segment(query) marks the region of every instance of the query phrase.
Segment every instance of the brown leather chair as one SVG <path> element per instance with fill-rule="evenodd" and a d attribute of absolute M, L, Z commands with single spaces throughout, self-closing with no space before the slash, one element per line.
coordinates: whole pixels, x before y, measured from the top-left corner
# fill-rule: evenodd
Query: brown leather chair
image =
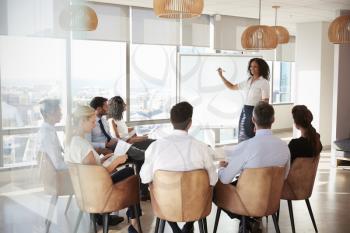
<path fill-rule="evenodd" d="M 219 180 L 214 189 L 214 203 L 218 206 L 214 228 L 214 233 L 216 233 L 221 211 L 223 209 L 232 213 L 242 216 L 243 232 L 246 232 L 246 217 L 262 217 L 272 215 L 276 231 L 276 232 L 280 232 L 275 213 L 276 213 L 278 209 L 285 176 L 285 167 L 267 167 L 265 168 L 259 168 L 245 169 L 240 176 L 236 186 L 229 184 L 222 184 Z"/>
<path fill-rule="evenodd" d="M 70 177 L 68 170 L 56 170 L 50 158 L 46 153 L 40 152 L 38 155 L 38 161 L 40 174 L 40 178 L 43 184 L 45 193 L 52 196 L 51 199 L 49 208 L 47 216 L 45 223 L 46 223 L 46 232 L 49 232 L 51 221 L 57 201 L 59 196 L 65 196 L 70 195 L 66 206 L 65 213 L 66 214 L 68 210 L 73 194 L 73 190 Z"/>
<path fill-rule="evenodd" d="M 133 210 L 137 213 L 136 205 L 140 203 L 139 190 L 139 178 L 135 175 L 129 177 L 117 183 L 113 184 L 110 175 L 104 167 L 96 165 L 86 165 L 69 163 L 69 169 L 74 191 L 78 205 L 81 211 L 89 213 L 92 218 L 95 231 L 96 233 L 96 223 L 91 214 L 103 214 L 103 233 L 108 233 L 108 217 L 109 213 L 133 206 Z M 136 214 L 140 232 L 138 233 L 142 233 L 140 221 L 138 214 Z"/>
<path fill-rule="evenodd" d="M 295 159 L 291 165 L 291 168 L 287 178 L 284 184 L 281 199 L 286 200 L 287 199 L 292 229 L 292 232 L 295 233 L 295 229 L 293 213 L 292 204 L 292 200 L 305 200 L 315 231 L 318 232 L 318 231 L 309 200 L 312 193 L 313 188 L 320 156 L 318 156 L 311 158 L 304 158 L 300 157 Z"/>
<path fill-rule="evenodd" d="M 154 174 L 153 181 L 150 185 L 151 202 L 154 214 L 157 218 L 155 232 L 163 233 L 164 231 L 165 221 L 180 222 L 187 222 L 198 221 L 200 232 L 207 232 L 206 217 L 210 214 L 212 199 L 212 188 L 209 182 L 209 178 L 206 170 L 197 170 L 181 172 L 169 171 L 163 171 L 159 170 Z"/>

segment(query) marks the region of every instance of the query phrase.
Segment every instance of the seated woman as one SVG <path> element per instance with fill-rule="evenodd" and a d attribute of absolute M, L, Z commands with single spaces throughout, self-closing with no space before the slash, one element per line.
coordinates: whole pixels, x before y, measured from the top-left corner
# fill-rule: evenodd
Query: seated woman
<path fill-rule="evenodd" d="M 88 106 L 78 106 L 74 112 L 72 116 L 72 123 L 73 129 L 67 131 L 66 145 L 67 149 L 67 153 L 65 153 L 65 161 L 76 163 L 92 165 L 102 165 L 103 162 L 113 154 L 106 155 L 101 158 L 90 143 L 85 137 L 86 134 L 90 133 L 96 124 L 96 115 L 94 109 Z M 116 167 L 121 164 L 125 163 L 127 159 L 127 155 L 118 156 L 118 157 L 106 167 L 107 171 L 111 173 L 111 177 L 114 184 L 129 177 L 135 175 L 133 169 L 129 167 L 124 168 L 120 170 L 116 171 Z M 132 220 L 130 225 L 128 229 L 129 233 L 137 233 L 137 229 L 138 225 L 135 218 L 135 214 L 130 207 L 127 212 L 128 217 Z M 101 215 L 96 215 L 96 219 L 99 224 L 103 221 Z M 111 225 L 115 225 L 116 220 L 110 217 L 110 221 Z M 139 209 L 139 214 L 142 211 Z"/>
<path fill-rule="evenodd" d="M 296 128 L 301 131 L 301 137 L 296 139 L 292 139 L 288 145 L 290 150 L 291 156 L 291 163 L 298 157 L 311 157 L 319 155 L 322 149 L 322 145 L 320 140 L 320 136 L 312 125 L 313 116 L 310 110 L 304 105 L 297 105 L 293 107 L 292 112 L 294 123 Z"/>
<path fill-rule="evenodd" d="M 148 136 L 137 136 L 134 128 L 128 128 L 123 118 L 123 113 L 126 109 L 126 105 L 123 99 L 119 95 L 111 98 L 108 102 L 108 119 L 110 131 L 112 137 L 119 138 L 127 142 L 132 144 L 139 149 L 146 150 L 148 147 L 154 140 L 148 138 Z"/>

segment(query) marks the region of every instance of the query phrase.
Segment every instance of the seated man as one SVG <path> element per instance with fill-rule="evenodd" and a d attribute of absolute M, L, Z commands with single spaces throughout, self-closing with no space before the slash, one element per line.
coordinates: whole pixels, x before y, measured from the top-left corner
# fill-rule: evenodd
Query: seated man
<path fill-rule="evenodd" d="M 181 102 L 172 107 L 170 115 L 170 119 L 174 129 L 173 133 L 171 135 L 153 142 L 146 151 L 145 156 L 145 162 L 141 169 L 140 175 L 143 184 L 152 182 L 153 176 L 157 170 L 180 171 L 189 171 L 199 169 L 206 169 L 208 173 L 210 181 L 210 185 L 214 186 L 217 181 L 217 175 L 215 166 L 213 162 L 213 157 L 214 151 L 207 145 L 195 139 L 187 133 L 192 124 L 192 119 L 193 107 L 187 102 Z M 193 232 L 193 222 L 189 222 L 184 225 L 182 232 Z M 179 233 L 182 231 L 177 224 L 173 222 L 168 222 L 172 228 L 174 233 Z"/>
<path fill-rule="evenodd" d="M 92 129 L 91 135 L 87 135 L 89 140 L 92 144 L 97 153 L 102 154 L 106 154 L 113 153 L 118 143 L 118 139 L 111 136 L 108 124 L 105 117 L 108 111 L 108 99 L 101 97 L 95 97 L 90 101 L 90 106 L 95 110 L 96 118 L 96 126 Z M 144 151 L 137 148 L 126 142 L 122 142 L 126 147 L 126 151 L 124 151 L 120 154 L 128 154 L 128 162 L 135 163 L 137 172 L 139 172 L 144 161 Z M 147 185 L 141 185 L 141 200 L 149 200 L 149 193 Z"/>
<path fill-rule="evenodd" d="M 68 169 L 64 161 L 63 154 L 63 149 L 61 145 L 56 132 L 55 125 L 61 120 L 62 116 L 60 105 L 60 101 L 57 99 L 45 99 L 40 102 L 40 111 L 44 121 L 43 122 L 38 132 L 38 143 L 37 148 L 38 152 L 42 152 L 47 154 L 57 171 L 58 170 L 64 170 Z"/>
<path fill-rule="evenodd" d="M 220 162 L 219 177 L 220 181 L 225 184 L 231 183 L 236 184 L 235 178 L 247 168 L 255 168 L 277 166 L 286 167 L 285 178 L 287 177 L 290 166 L 290 153 L 287 144 L 280 139 L 272 135 L 271 127 L 274 120 L 274 110 L 272 106 L 264 101 L 261 101 L 254 107 L 252 120 L 255 126 L 256 134 L 254 137 L 239 144 L 229 151 L 225 152 L 229 162 L 223 161 Z M 228 213 L 232 219 L 239 216 L 229 213 Z"/>

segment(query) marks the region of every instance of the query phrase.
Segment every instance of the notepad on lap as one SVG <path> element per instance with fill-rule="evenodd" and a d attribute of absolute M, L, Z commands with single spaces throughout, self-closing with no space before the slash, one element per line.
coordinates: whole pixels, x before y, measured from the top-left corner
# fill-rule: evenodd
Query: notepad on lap
<path fill-rule="evenodd" d="M 128 151 L 131 146 L 132 145 L 122 140 L 118 140 L 118 142 L 114 151 L 114 154 L 102 163 L 104 167 L 108 167 L 117 157 L 121 155 L 125 155 L 127 151 Z"/>

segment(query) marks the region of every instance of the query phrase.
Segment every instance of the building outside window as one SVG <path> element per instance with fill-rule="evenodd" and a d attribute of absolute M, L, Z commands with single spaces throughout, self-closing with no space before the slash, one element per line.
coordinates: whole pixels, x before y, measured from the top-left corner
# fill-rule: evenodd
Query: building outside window
<path fill-rule="evenodd" d="M 131 44 L 130 68 L 131 66 L 130 75 L 130 120 L 133 121 L 169 119 L 170 108 L 175 104 L 176 98 L 176 46 L 147 45 L 135 44 Z"/>

